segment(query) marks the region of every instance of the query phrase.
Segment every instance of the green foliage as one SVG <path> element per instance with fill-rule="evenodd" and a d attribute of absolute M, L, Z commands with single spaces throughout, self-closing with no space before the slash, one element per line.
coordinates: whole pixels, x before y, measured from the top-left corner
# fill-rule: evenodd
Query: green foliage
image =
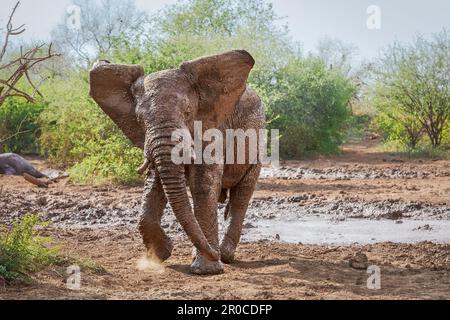
<path fill-rule="evenodd" d="M 38 139 L 40 135 L 40 129 L 37 120 L 40 114 L 45 109 L 46 104 L 42 102 L 34 104 L 29 103 L 22 99 L 14 98 L 10 98 L 0 107 L 0 152 L 9 152 L 27 154 L 33 154 L 38 153 L 39 148 L 38 143 Z"/>
<path fill-rule="evenodd" d="M 287 36 L 287 28 L 279 25 L 271 4 L 262 0 L 245 1 L 205 0 L 191 0 L 169 7 L 156 17 L 154 30 L 157 35 L 148 40 L 143 48 L 135 45 L 126 39 L 119 40 L 114 49 L 113 60 L 125 63 L 132 62 L 142 64 L 148 72 L 177 67 L 181 62 L 205 55 L 214 54 L 235 48 L 246 49 L 255 57 L 256 64 L 249 78 L 250 85 L 260 94 L 266 106 L 269 120 L 276 119 L 268 126 L 281 130 L 281 156 L 290 158 L 302 156 L 311 152 L 329 153 L 336 152 L 343 139 L 350 113 L 347 106 L 356 89 L 340 70 L 330 71 L 321 60 L 312 58 L 303 58 Z"/>
<path fill-rule="evenodd" d="M 83 272 L 86 271 L 90 271 L 95 274 L 101 275 L 105 275 L 109 272 L 100 264 L 96 261 L 93 260 L 89 258 L 82 258 L 76 255 L 72 255 L 66 256 L 67 255 L 62 255 L 58 257 L 57 265 L 60 266 L 78 266 Z"/>
<path fill-rule="evenodd" d="M 29 214 L 25 216 L 13 225 L 11 229 L 7 230 L 6 228 L 0 229 L 0 277 L 8 281 L 12 281 L 18 279 L 28 279 L 30 273 L 38 271 L 45 267 L 54 263 L 57 261 L 57 249 L 49 247 L 50 239 L 42 236 L 40 230 L 49 224 L 42 221 L 38 215 Z"/>
<path fill-rule="evenodd" d="M 74 262 L 70 264 L 75 264 L 79 266 L 83 270 L 89 270 L 96 274 L 103 275 L 107 274 L 109 272 L 102 265 L 95 261 L 91 259 L 87 258 L 88 259 L 70 259 L 74 261 Z"/>
<path fill-rule="evenodd" d="M 280 128 L 282 136 L 280 140 L 280 154 L 289 158 L 297 158 L 311 152 L 330 153 L 337 152 L 339 145 L 343 142 L 346 125 L 350 115 L 348 105 L 356 90 L 353 84 L 340 73 L 328 69 L 322 61 L 318 59 L 310 58 L 302 60 L 298 59 L 292 61 L 278 72 L 275 77 L 274 91 L 268 92 L 271 96 L 267 96 L 269 117 L 277 119 L 271 123 L 271 128 Z"/>
<path fill-rule="evenodd" d="M 397 140 L 391 140 L 387 141 L 381 148 L 381 152 L 387 152 L 393 155 L 405 156 L 409 158 L 420 158 L 443 159 L 450 159 L 450 148 L 447 146 L 434 147 L 427 142 L 426 139 L 422 139 L 417 146 L 413 147 L 408 146 L 401 142 Z"/>
<path fill-rule="evenodd" d="M 385 138 L 389 141 L 397 141 L 411 148 L 415 148 L 425 134 L 431 146 L 437 147 L 448 141 L 448 134 L 450 123 L 450 31 L 444 30 L 431 40 L 418 36 L 412 44 L 405 45 L 397 43 L 390 47 L 382 58 L 375 73 L 377 82 L 374 92 L 374 104 L 378 111 L 376 121 Z"/>
<path fill-rule="evenodd" d="M 88 83 L 82 79 L 80 75 L 75 74 L 65 81 L 54 80 L 48 82 L 43 90 L 49 102 L 48 108 L 40 115 L 40 123 L 43 131 L 40 138 L 41 152 L 44 156 L 48 156 L 52 161 L 63 166 L 71 165 L 83 159 L 86 154 L 79 153 L 74 152 L 75 147 L 84 145 L 89 139 L 101 138 L 102 132 L 106 137 L 106 123 L 108 122 L 106 118 L 92 100 L 87 95 L 88 89 Z"/>
<path fill-rule="evenodd" d="M 360 141 L 366 138 L 366 134 L 369 130 L 370 125 L 372 120 L 371 116 L 367 114 L 353 114 L 348 120 L 346 124 L 346 133 L 345 142 L 353 142 Z"/>
<path fill-rule="evenodd" d="M 46 89 L 46 96 L 50 98 L 49 106 L 41 115 L 40 120 L 43 132 L 40 141 L 43 154 L 47 156 L 55 163 L 62 166 L 72 166 L 69 172 L 72 179 L 79 183 L 91 183 L 102 184 L 112 182 L 129 183 L 140 179 L 135 171 L 142 160 L 142 150 L 133 147 L 117 127 L 103 112 L 87 94 L 89 90 L 87 82 L 79 76 L 75 75 L 66 82 L 58 82 L 50 83 Z"/>
<path fill-rule="evenodd" d="M 250 76 L 249 83 L 261 96 L 265 103 L 271 128 L 280 128 L 282 133 L 281 154 L 285 157 L 298 157 L 310 152 L 328 153 L 337 151 L 343 140 L 349 113 L 347 105 L 355 89 L 347 78 L 337 70 L 331 70 L 318 59 L 302 57 L 296 45 L 289 38 L 287 28 L 279 23 L 271 4 L 264 0 L 241 1 L 237 0 L 187 0 L 168 7 L 152 18 L 151 33 L 143 33 L 141 28 L 124 33 L 118 33 L 103 41 L 111 49 L 95 52 L 101 58 L 106 58 L 117 63 L 130 63 L 143 65 L 147 73 L 176 67 L 183 61 L 232 49 L 247 49 L 254 57 L 257 62 Z M 42 89 L 48 105 L 38 119 L 43 132 L 39 140 L 42 154 L 61 167 L 69 167 L 70 176 L 75 182 L 101 184 L 113 182 L 130 183 L 140 179 L 135 171 L 142 161 L 142 151 L 133 147 L 123 134 L 88 95 L 89 89 L 86 70 L 81 69 L 77 72 L 67 70 L 61 77 L 53 77 Z"/>
<path fill-rule="evenodd" d="M 113 182 L 124 183 L 131 183 L 141 180 L 136 170 L 143 162 L 142 150 L 130 146 L 130 143 L 121 135 L 117 134 L 102 140 L 88 140 L 85 144 L 74 149 L 72 153 L 77 153 L 88 154 L 84 158 L 73 166 L 69 171 L 70 176 L 74 181 L 79 183 L 100 184 L 115 183 Z"/>
<path fill-rule="evenodd" d="M 375 104 L 378 109 L 378 113 L 374 120 L 376 126 L 382 134 L 385 141 L 394 141 L 398 142 L 402 145 L 411 148 L 415 148 L 422 138 L 424 133 L 423 126 L 415 116 L 408 113 L 402 112 L 400 108 L 393 102 L 385 100 L 380 101 L 378 98 L 375 98 Z"/>

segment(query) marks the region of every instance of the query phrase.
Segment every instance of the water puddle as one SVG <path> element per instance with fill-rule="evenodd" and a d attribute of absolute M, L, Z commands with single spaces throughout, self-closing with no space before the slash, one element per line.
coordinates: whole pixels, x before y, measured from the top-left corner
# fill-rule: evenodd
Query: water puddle
<path fill-rule="evenodd" d="M 416 243 L 425 241 L 429 241 L 437 243 L 450 243 L 450 220 L 404 220 L 400 222 L 391 220 L 382 220 L 348 219 L 344 221 L 335 222 L 325 218 L 324 217 L 306 217 L 299 220 L 291 221 L 272 219 L 274 220 L 266 220 L 252 221 L 252 227 L 246 229 L 242 239 L 245 241 L 252 241 L 264 239 L 274 240 L 278 240 L 282 242 L 324 245 L 337 245 L 370 244 L 383 242 L 406 243 Z"/>

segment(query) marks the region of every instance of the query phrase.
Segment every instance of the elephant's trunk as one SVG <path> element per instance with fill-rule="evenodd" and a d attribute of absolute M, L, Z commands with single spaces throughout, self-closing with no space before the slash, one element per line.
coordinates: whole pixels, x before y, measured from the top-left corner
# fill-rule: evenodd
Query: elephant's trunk
<path fill-rule="evenodd" d="M 215 261 L 219 261 L 219 255 L 217 251 L 211 247 L 197 221 L 192 209 L 187 192 L 185 173 L 184 165 L 177 165 L 173 163 L 171 156 L 172 151 L 177 143 L 171 141 L 171 132 L 164 130 L 168 134 L 164 134 L 160 132 L 156 135 L 147 136 L 145 150 L 145 154 L 147 158 L 151 158 L 159 175 L 165 193 L 169 203 L 177 219 L 187 235 L 196 248 L 210 260 Z"/>

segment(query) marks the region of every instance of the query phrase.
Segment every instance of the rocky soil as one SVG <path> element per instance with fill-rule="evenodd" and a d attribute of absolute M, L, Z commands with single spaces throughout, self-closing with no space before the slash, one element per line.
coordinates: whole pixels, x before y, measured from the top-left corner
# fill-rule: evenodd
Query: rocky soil
<path fill-rule="evenodd" d="M 9 225 L 24 214 L 37 212 L 53 223 L 47 232 L 54 238 L 65 254 L 92 260 L 103 267 L 107 272 L 83 271 L 82 290 L 74 292 L 65 287 L 65 272 L 57 266 L 36 274 L 33 284 L 0 285 L 0 298 L 50 298 L 201 299 L 324 299 L 433 298 L 450 299 L 450 239 L 439 242 L 397 243 L 390 242 L 365 244 L 357 242 L 351 245 L 331 245 L 320 243 L 306 245 L 293 241 L 285 242 L 282 235 L 258 232 L 261 220 L 270 229 L 271 221 L 296 223 L 313 218 L 332 223 L 343 223 L 347 221 L 392 221 L 392 227 L 403 222 L 418 221 L 421 232 L 430 231 L 430 225 L 420 221 L 438 221 L 444 224 L 450 220 L 450 160 L 414 159 L 379 153 L 364 145 L 347 146 L 342 156 L 282 163 L 280 168 L 264 168 L 255 196 L 249 208 L 244 230 L 244 242 L 238 250 L 236 263 L 227 267 L 224 275 L 209 277 L 196 277 L 188 274 L 191 248 L 169 208 L 163 219 L 163 227 L 175 241 L 173 256 L 163 265 L 154 270 L 138 271 L 137 265 L 144 252 L 136 227 L 139 216 L 142 186 L 127 187 L 121 186 L 98 187 L 73 185 L 66 178 L 44 190 L 26 183 L 21 177 L 0 176 L 0 223 Z M 382 290 L 367 289 L 367 268 L 370 264 L 381 267 L 382 279 Z M 33 164 L 42 170 L 48 167 L 43 160 L 34 160 Z M 221 229 L 227 224 L 220 217 Z"/>

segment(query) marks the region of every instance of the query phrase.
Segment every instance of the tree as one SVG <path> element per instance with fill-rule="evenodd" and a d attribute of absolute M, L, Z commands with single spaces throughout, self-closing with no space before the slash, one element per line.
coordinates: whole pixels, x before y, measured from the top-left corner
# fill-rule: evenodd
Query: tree
<path fill-rule="evenodd" d="M 418 135 L 425 131 L 432 146 L 437 147 L 442 144 L 445 132 L 449 128 L 450 114 L 450 32 L 445 29 L 430 40 L 425 39 L 422 35 L 417 36 L 412 44 L 406 45 L 396 43 L 389 48 L 381 59 L 376 73 L 377 87 L 375 95 L 376 105 L 382 115 L 389 117 L 403 127 L 403 131 L 407 134 L 410 146 L 415 146 L 418 141 Z"/>
<path fill-rule="evenodd" d="M 297 157 L 311 151 L 328 152 L 335 152 L 342 142 L 346 121 L 349 116 L 349 101 L 356 91 L 353 84 L 339 67 L 331 69 L 325 63 L 316 57 L 304 58 L 296 43 L 292 42 L 288 35 L 287 27 L 280 24 L 271 4 L 264 0 L 188 0 L 166 8 L 154 18 L 153 35 L 147 39 L 144 47 L 134 45 L 126 39 L 122 39 L 115 47 L 113 60 L 125 63 L 136 63 L 144 65 L 147 72 L 176 67 L 182 62 L 200 56 L 238 48 L 247 50 L 254 56 L 256 63 L 249 78 L 249 82 L 262 98 L 265 104 L 270 127 L 282 130 L 282 155 L 288 157 Z"/>
<path fill-rule="evenodd" d="M 265 0 L 251 0 L 247 1 L 231 0 L 186 0 L 165 8 L 152 18 L 151 35 L 143 41 L 121 37 L 114 44 L 112 60 L 116 62 L 142 64 L 147 72 L 153 72 L 165 69 L 177 67 L 181 62 L 202 56 L 232 49 L 244 49 L 250 51 L 257 62 L 250 76 L 250 83 L 262 95 L 268 95 L 273 86 L 273 74 L 288 64 L 290 59 L 301 54 L 296 45 L 289 39 L 287 27 L 282 24 L 273 9 L 272 4 Z"/>
<path fill-rule="evenodd" d="M 20 4 L 20 0 L 14 7 L 8 19 L 2 45 L 0 51 L 0 107 L 8 98 L 15 97 L 22 98 L 30 102 L 34 102 L 34 98 L 35 94 L 42 95 L 34 81 L 31 72 L 34 67 L 39 64 L 54 57 L 60 55 L 52 52 L 52 43 L 46 49 L 44 44 L 38 45 L 26 50 L 21 47 L 17 56 L 11 57 L 8 62 L 3 63 L 4 58 L 7 57 L 7 51 L 12 37 L 20 35 L 25 32 L 25 24 L 18 27 L 13 27 L 13 17 Z M 22 79 L 25 79 L 26 85 L 30 86 L 33 93 L 29 93 L 20 87 Z"/>
<path fill-rule="evenodd" d="M 353 96 L 356 88 L 350 79 L 346 78 L 338 70 L 330 70 L 323 60 L 316 57 L 310 57 L 306 59 L 292 59 L 287 66 L 276 72 L 276 79 L 269 104 L 269 117 L 274 119 L 269 126 L 280 129 L 281 136 L 280 143 L 280 154 L 288 158 L 298 158 L 312 152 L 327 153 L 333 153 L 337 151 L 339 146 L 343 141 L 346 123 L 350 116 L 349 103 Z"/>
<path fill-rule="evenodd" d="M 146 13 L 137 9 L 133 0 L 102 0 L 101 2 L 88 0 L 73 0 L 73 5 L 80 11 L 79 22 L 73 26 L 73 27 L 65 21 L 56 26 L 52 33 L 52 37 L 55 43 L 61 50 L 67 58 L 67 60 L 73 59 L 73 63 L 78 67 L 85 68 L 89 68 L 98 57 L 108 55 L 117 39 L 122 38 L 134 39 L 145 32 L 148 20 Z"/>
<path fill-rule="evenodd" d="M 218 34 L 231 36 L 236 34 L 245 26 L 258 25 L 258 32 L 265 32 L 269 29 L 276 31 L 275 22 L 278 18 L 274 12 L 272 4 L 262 0 L 241 1 L 237 0 L 187 0 L 166 8 L 159 16 L 163 19 L 157 19 L 156 23 L 159 25 L 160 33 L 163 37 L 170 36 L 176 36 L 181 34 L 200 35 Z"/>
<path fill-rule="evenodd" d="M 323 60 L 330 68 L 336 68 L 341 70 L 343 74 L 348 75 L 351 73 L 355 58 L 357 54 L 357 49 L 354 45 L 345 43 L 338 39 L 334 39 L 329 37 L 325 37 L 320 39 L 318 43 L 316 48 L 317 52 L 317 56 Z"/>

